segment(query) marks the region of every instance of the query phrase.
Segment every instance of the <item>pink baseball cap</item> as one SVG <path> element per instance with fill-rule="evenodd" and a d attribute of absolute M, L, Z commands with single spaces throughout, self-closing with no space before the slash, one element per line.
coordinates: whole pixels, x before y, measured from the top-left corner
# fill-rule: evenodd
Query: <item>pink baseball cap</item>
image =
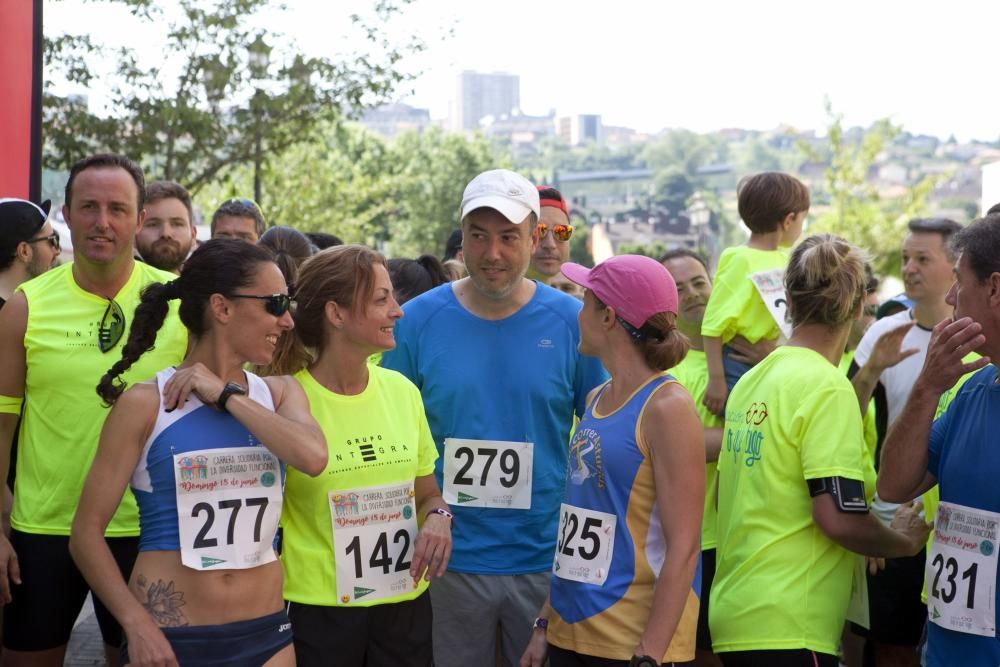
<path fill-rule="evenodd" d="M 613 308 L 620 317 L 637 329 L 641 328 L 651 316 L 665 311 L 676 315 L 678 308 L 678 296 L 675 282 L 669 271 L 660 263 L 649 257 L 637 255 L 622 255 L 609 258 L 591 269 L 575 263 L 564 263 L 561 268 L 562 273 L 570 280 L 592 291 L 597 298 L 606 305 Z"/>

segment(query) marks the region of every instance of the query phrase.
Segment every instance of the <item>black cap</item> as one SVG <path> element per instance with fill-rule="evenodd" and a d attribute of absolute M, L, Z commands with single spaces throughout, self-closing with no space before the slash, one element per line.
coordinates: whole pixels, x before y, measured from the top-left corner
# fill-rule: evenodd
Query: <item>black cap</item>
<path fill-rule="evenodd" d="M 0 257 L 7 258 L 13 256 L 19 243 L 30 240 L 45 224 L 51 207 L 51 202 L 47 199 L 39 205 L 26 200 L 13 198 L 0 198 Z"/>

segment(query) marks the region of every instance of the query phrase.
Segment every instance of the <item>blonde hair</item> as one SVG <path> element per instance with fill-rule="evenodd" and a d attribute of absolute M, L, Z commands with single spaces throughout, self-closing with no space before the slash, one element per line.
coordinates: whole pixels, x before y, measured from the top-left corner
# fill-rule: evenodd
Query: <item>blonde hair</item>
<path fill-rule="evenodd" d="M 793 251 L 785 274 L 784 283 L 789 303 L 789 311 L 793 326 L 804 324 L 820 324 L 833 328 L 852 321 L 866 292 L 865 254 L 858 248 L 842 238 L 827 234 L 809 236 Z"/>

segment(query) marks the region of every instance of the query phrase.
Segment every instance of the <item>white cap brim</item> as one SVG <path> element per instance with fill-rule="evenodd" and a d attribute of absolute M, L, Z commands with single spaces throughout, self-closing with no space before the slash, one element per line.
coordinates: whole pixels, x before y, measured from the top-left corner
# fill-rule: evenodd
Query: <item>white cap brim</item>
<path fill-rule="evenodd" d="M 533 211 L 529 206 L 509 198 L 497 195 L 486 195 L 467 200 L 462 209 L 461 216 L 463 220 L 471 212 L 480 208 L 490 208 L 499 212 L 512 223 L 517 224 L 523 223 Z"/>

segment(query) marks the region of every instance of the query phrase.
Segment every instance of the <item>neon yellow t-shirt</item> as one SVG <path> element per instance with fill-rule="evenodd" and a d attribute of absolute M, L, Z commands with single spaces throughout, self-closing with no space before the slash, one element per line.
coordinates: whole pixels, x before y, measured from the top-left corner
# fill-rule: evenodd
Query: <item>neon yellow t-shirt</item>
<path fill-rule="evenodd" d="M 786 268 L 788 261 L 788 250 L 781 248 L 771 251 L 760 250 L 741 245 L 728 248 L 721 255 L 713 286 L 712 294 L 706 307 L 701 330 L 702 335 L 721 338 L 724 343 L 739 334 L 753 344 L 762 339 L 776 339 L 780 333 L 779 327 L 765 305 L 750 276 L 763 271 Z"/>
<path fill-rule="evenodd" d="M 974 371 L 961 376 L 954 386 L 941 395 L 933 418 L 936 420 L 943 415 L 952 401 L 966 381 L 979 371 Z M 925 519 L 930 523 L 934 522 L 939 502 L 939 487 L 935 484 L 922 495 Z M 970 363 L 981 357 L 978 353 L 972 352 L 962 359 L 963 363 Z M 932 529 L 926 542 L 926 552 L 930 553 L 933 542 L 934 533 Z M 926 579 L 921 594 L 922 602 L 926 604 L 927 600 L 926 587 Z"/>
<path fill-rule="evenodd" d="M 400 373 L 369 364 L 369 383 L 361 394 L 350 396 L 335 394 L 319 384 L 306 369 L 294 376 L 303 388 L 309 401 L 311 414 L 321 426 L 329 448 L 329 462 L 324 472 L 314 478 L 292 468 L 287 473 L 282 521 L 284 532 L 281 560 L 284 567 L 284 595 L 287 600 L 320 606 L 343 606 L 338 598 L 329 499 L 329 491 L 371 487 L 409 481 L 433 474 L 437 453 L 426 419 L 420 394 L 416 387 Z M 421 578 L 420 585 L 406 593 L 369 602 L 359 599 L 346 606 L 368 606 L 414 599 L 427 589 L 427 582 Z"/>
<path fill-rule="evenodd" d="M 120 357 L 128 329 L 114 348 L 103 354 L 97 344 L 98 328 L 110 301 L 80 288 L 73 278 L 72 263 L 67 263 L 19 286 L 28 300 L 28 317 L 24 343 L 27 363 L 24 409 L 19 435 L 14 507 L 10 522 L 15 529 L 32 534 L 68 535 L 85 479 L 97 448 L 100 432 L 108 412 L 95 390 L 100 379 Z M 159 371 L 182 361 L 186 350 L 188 334 L 177 316 L 178 301 L 173 301 L 163 326 L 157 333 L 155 348 L 148 351 L 122 377 L 129 385 L 150 379 Z M 137 261 L 131 275 L 115 298 L 123 313 L 127 327 L 131 325 L 142 288 L 153 282 L 166 282 L 177 277 Z M 132 493 L 127 490 L 105 533 L 109 536 L 130 536 L 139 535 L 138 512 Z"/>
<path fill-rule="evenodd" d="M 711 593 L 710 624 L 715 652 L 776 649 L 805 649 L 836 655 L 849 603 L 856 556 L 829 539 L 813 521 L 812 502 L 806 480 L 835 476 L 864 480 L 864 452 L 861 417 L 855 392 L 847 378 L 832 364 L 810 348 L 784 346 L 777 349 L 741 378 L 728 399 L 723 447 L 718 464 L 719 488 L 717 535 L 717 569 Z"/>
<path fill-rule="evenodd" d="M 703 426 L 707 428 L 720 428 L 724 425 L 722 419 L 708 410 L 702 403 L 708 379 L 706 362 L 704 351 L 692 349 L 688 351 L 683 361 L 669 372 L 690 392 Z M 706 487 L 702 533 L 702 550 L 712 549 L 716 548 L 716 518 L 715 491 L 717 462 L 705 463 Z"/>

